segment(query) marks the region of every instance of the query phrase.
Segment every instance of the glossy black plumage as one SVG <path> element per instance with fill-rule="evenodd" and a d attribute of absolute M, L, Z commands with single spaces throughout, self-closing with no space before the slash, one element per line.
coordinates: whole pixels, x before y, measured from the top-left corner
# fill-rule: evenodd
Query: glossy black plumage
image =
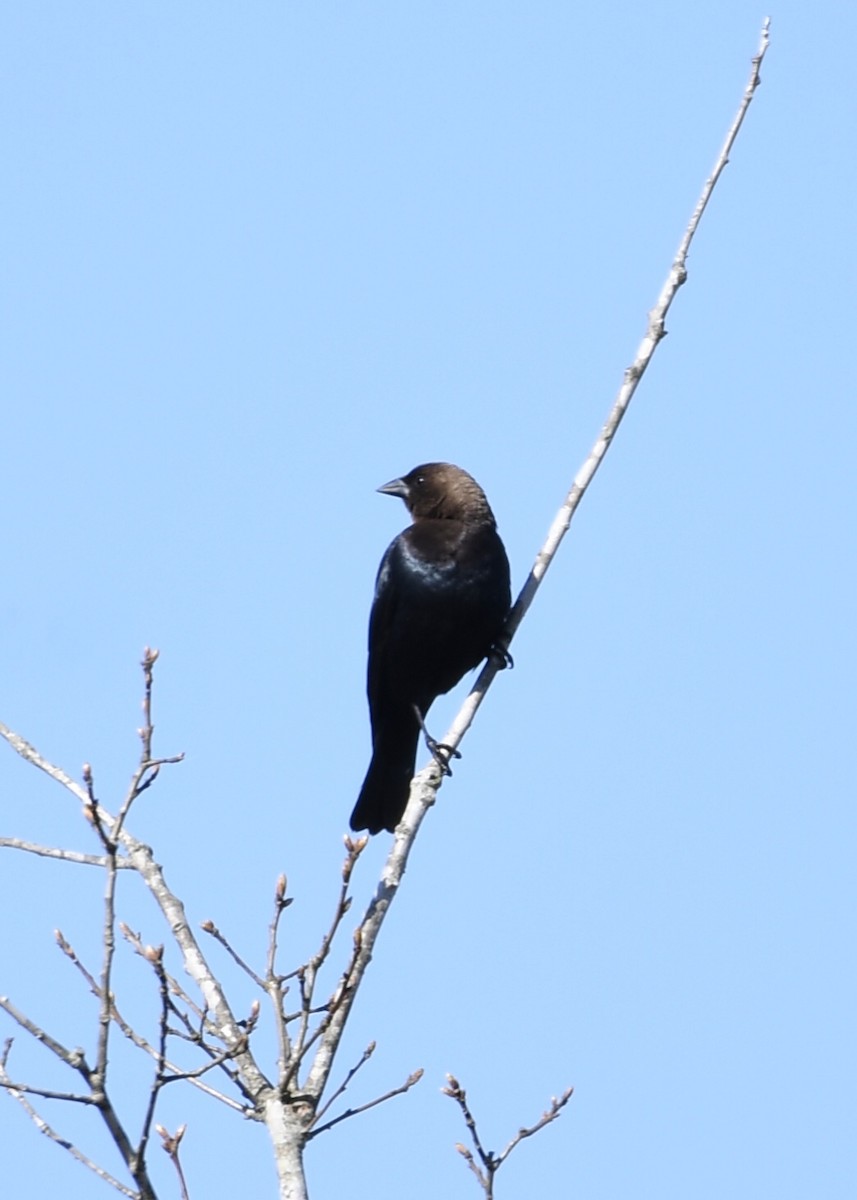
<path fill-rule="evenodd" d="M 379 568 L 370 620 L 367 687 L 372 733 L 373 756 L 350 822 L 352 830 L 393 831 L 406 807 L 420 732 L 415 704 L 424 717 L 436 697 L 448 691 L 489 653 L 500 634 L 510 607 L 509 563 L 484 491 L 468 473 L 451 464 L 430 462 L 377 490 L 404 499 L 414 523 L 395 538 L 386 552 Z"/>

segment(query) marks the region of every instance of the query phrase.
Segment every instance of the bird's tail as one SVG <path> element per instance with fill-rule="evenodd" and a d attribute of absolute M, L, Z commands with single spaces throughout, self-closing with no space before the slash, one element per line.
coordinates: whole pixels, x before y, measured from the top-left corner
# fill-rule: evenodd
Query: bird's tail
<path fill-rule="evenodd" d="M 394 747 L 376 746 L 361 790 L 350 819 L 351 829 L 356 831 L 367 829 L 372 835 L 385 829 L 393 833 L 404 812 L 408 799 L 411 780 L 413 776 L 416 748 L 419 731 L 415 725 L 414 735 L 408 737 L 406 745 L 399 739 Z"/>

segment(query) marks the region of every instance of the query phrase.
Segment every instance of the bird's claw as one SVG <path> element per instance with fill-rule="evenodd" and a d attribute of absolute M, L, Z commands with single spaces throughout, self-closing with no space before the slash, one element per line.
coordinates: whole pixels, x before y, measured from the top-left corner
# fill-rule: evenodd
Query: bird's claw
<path fill-rule="evenodd" d="M 426 741 L 427 748 L 444 776 L 452 777 L 453 773 L 449 764 L 451 758 L 461 759 L 462 755 L 460 751 L 444 743 L 438 742 L 427 734 Z"/>
<path fill-rule="evenodd" d="M 461 759 L 462 755 L 460 751 L 450 745 L 436 741 L 429 733 L 426 726 L 419 706 L 414 703 L 413 707 L 428 750 L 444 776 L 452 777 L 452 772 L 449 762 L 451 758 Z"/>

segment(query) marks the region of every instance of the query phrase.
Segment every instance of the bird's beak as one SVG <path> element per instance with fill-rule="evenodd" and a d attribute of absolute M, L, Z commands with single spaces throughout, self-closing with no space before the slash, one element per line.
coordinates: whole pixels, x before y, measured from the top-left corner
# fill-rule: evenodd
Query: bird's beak
<path fill-rule="evenodd" d="M 409 493 L 408 487 L 403 479 L 399 478 L 391 481 L 376 489 L 380 493 L 401 498 L 406 501 Z"/>

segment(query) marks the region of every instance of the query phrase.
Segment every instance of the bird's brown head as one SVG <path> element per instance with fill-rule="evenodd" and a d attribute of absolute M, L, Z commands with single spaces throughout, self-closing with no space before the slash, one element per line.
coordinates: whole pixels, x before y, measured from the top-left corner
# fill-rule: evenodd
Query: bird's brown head
<path fill-rule="evenodd" d="M 427 518 L 486 522 L 494 524 L 494 517 L 484 492 L 470 474 L 457 466 L 447 463 L 428 463 L 417 467 L 401 478 L 393 480 L 377 489 L 381 493 L 402 498 L 414 519 Z"/>

